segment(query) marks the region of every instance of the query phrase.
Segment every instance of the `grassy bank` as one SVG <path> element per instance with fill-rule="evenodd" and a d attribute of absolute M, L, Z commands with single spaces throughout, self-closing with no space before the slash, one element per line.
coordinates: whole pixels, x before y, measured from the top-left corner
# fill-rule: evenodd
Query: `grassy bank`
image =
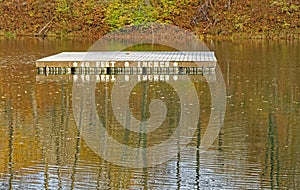
<path fill-rule="evenodd" d="M 300 39 L 300 5 L 299 1 L 293 0 L 250 0 L 243 1 L 229 0 L 161 0 L 127 0 L 125 4 L 123 0 L 105 1 L 89 0 L 39 0 L 35 1 L 29 0 L 16 0 L 14 1 L 2 1 L 0 4 L 0 35 L 10 37 L 27 35 L 32 36 L 78 36 L 99 37 L 111 31 L 122 27 L 126 25 L 135 25 L 145 22 L 157 22 L 173 24 L 192 32 L 202 37 L 209 38 L 225 39 L 232 38 L 250 38 L 259 39 L 263 38 L 272 39 Z"/>

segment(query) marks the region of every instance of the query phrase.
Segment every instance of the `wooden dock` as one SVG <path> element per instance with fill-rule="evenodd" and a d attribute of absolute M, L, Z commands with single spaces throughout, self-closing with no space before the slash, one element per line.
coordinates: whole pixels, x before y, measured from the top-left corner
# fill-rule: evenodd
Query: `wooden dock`
<path fill-rule="evenodd" d="M 148 75 L 161 74 L 166 75 L 187 74 L 191 75 L 196 74 L 201 74 L 204 72 L 213 72 L 216 66 L 217 61 L 214 52 L 182 52 L 150 51 L 113 51 L 109 52 L 65 52 L 40 59 L 36 61 L 36 65 L 39 74 L 54 75 L 69 74 L 112 75 L 127 74 L 125 75 L 142 74 Z"/>

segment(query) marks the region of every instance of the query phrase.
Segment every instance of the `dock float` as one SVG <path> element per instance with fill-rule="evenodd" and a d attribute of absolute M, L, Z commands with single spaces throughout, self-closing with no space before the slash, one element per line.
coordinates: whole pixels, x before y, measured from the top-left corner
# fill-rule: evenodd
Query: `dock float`
<path fill-rule="evenodd" d="M 209 51 L 205 52 L 198 52 L 194 51 L 186 52 L 179 52 L 173 51 L 169 52 L 165 51 L 113 51 L 109 52 L 64 52 L 37 60 L 36 62 L 36 66 L 38 70 L 38 74 L 53 75 L 83 74 L 90 75 L 136 75 L 134 74 L 143 75 L 152 75 L 156 74 L 171 75 L 183 74 L 194 75 L 202 74 L 204 72 L 214 72 L 217 60 L 213 52 Z"/>

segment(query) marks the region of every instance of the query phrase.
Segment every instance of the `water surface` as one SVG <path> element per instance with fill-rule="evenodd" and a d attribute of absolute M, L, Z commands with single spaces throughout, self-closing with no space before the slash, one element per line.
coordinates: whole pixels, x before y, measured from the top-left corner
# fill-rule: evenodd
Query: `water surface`
<path fill-rule="evenodd" d="M 300 117 L 299 112 L 300 88 L 300 46 L 298 42 L 276 41 L 211 41 L 206 43 L 216 54 L 227 87 L 227 107 L 224 125 L 216 141 L 205 154 L 201 154 L 197 149 L 209 119 L 210 111 L 210 95 L 208 86 L 205 80 L 194 82 L 199 98 L 200 108 L 200 124 L 187 148 L 168 161 L 155 167 L 141 169 L 137 169 L 118 166 L 104 160 L 91 148 L 80 134 L 74 118 L 72 106 L 72 78 L 58 80 L 57 78 L 46 80 L 37 76 L 34 64 L 35 59 L 63 51 L 86 51 L 93 44 L 93 40 L 81 39 L 36 39 L 26 38 L 8 39 L 0 38 L 0 45 L 0 156 L 0 189 L 151 189 L 298 189 L 300 185 L 300 136 Z M 158 98 L 166 103 L 169 111 L 166 120 L 160 129 L 148 137 L 140 137 L 136 134 L 128 135 L 115 119 L 111 109 L 110 93 L 113 82 L 101 82 L 96 84 L 96 91 L 99 95 L 95 102 L 100 120 L 104 120 L 110 134 L 120 142 L 136 147 L 142 144 L 164 141 L 172 134 L 177 123 L 180 109 L 178 96 L 166 82 L 145 81 L 138 84 L 132 92 L 130 104 L 132 113 L 137 119 L 146 120 L 149 116 L 148 107 L 151 99 Z M 143 143 L 137 139 L 147 139 Z"/>

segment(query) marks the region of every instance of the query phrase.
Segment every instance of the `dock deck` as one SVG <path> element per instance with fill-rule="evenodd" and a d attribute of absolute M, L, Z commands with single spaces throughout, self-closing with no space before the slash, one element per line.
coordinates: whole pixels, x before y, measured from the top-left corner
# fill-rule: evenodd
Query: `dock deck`
<path fill-rule="evenodd" d="M 65 52 L 40 59 L 36 61 L 36 67 L 38 68 L 39 74 L 161 74 L 178 74 L 182 73 L 191 74 L 197 74 L 202 72 L 205 70 L 215 70 L 217 60 L 213 52 L 183 52 L 149 51 L 112 51 L 110 52 Z"/>

